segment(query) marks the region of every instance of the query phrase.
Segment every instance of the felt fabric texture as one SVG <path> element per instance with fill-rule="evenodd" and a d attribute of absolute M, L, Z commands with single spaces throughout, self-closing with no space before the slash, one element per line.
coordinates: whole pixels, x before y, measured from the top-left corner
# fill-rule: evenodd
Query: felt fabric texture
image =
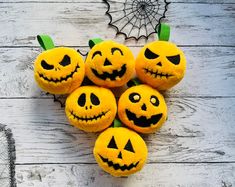
<path fill-rule="evenodd" d="M 130 49 L 124 45 L 115 42 L 110 40 L 104 41 L 99 43 L 92 47 L 87 56 L 85 65 L 86 69 L 86 74 L 91 81 L 100 86 L 107 87 L 118 87 L 123 85 L 127 83 L 131 78 L 134 72 L 134 64 L 135 62 L 134 57 Z"/>
<path fill-rule="evenodd" d="M 34 63 L 34 76 L 36 81 L 41 89 L 52 94 L 66 94 L 71 93 L 75 89 L 80 86 L 83 80 L 85 73 L 85 67 L 83 59 L 79 53 L 75 50 L 71 48 L 63 47 L 57 47 L 59 48 L 54 48 L 43 52 L 38 56 Z"/>
<path fill-rule="evenodd" d="M 143 139 L 135 132 L 129 129 L 122 127 L 117 127 L 113 128 L 109 128 L 100 134 L 95 143 L 93 151 L 94 156 L 97 162 L 102 169 L 107 172 L 114 176 L 118 177 L 123 176 L 127 176 L 141 170 L 144 165 L 146 161 L 148 152 L 147 147 Z"/>
<path fill-rule="evenodd" d="M 178 48 L 175 44 L 165 41 L 156 41 L 145 45 L 141 50 L 138 55 L 136 59 L 135 66 L 137 77 L 143 82 L 150 85 L 155 88 L 159 90 L 166 90 L 174 86 L 181 81 L 184 76 L 186 68 L 186 59 L 184 54 L 182 50 Z"/>
<path fill-rule="evenodd" d="M 87 132 L 97 132 L 103 130 L 111 125 L 116 115 L 117 110 L 117 106 L 116 102 L 115 97 L 112 92 L 108 89 L 96 86 L 83 86 L 78 88 L 71 94 L 69 96 L 66 101 L 65 108 L 66 115 L 71 124 L 78 128 Z"/>
<path fill-rule="evenodd" d="M 167 106 L 165 102 L 164 98 L 158 91 L 147 85 L 137 85 L 139 86 L 134 86 L 126 90 L 121 96 L 118 102 L 118 115 L 120 120 L 128 127 L 133 129 L 138 132 L 143 133 L 152 133 L 161 127 L 166 120 L 167 116 Z"/>

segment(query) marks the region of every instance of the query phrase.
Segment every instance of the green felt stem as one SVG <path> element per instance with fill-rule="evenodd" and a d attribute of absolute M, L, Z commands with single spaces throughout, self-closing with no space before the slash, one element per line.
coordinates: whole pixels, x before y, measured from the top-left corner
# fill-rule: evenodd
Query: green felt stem
<path fill-rule="evenodd" d="M 132 79 L 129 81 L 128 81 L 127 85 L 128 87 L 137 86 L 141 84 L 138 78 L 134 78 Z"/>
<path fill-rule="evenodd" d="M 37 39 L 41 47 L 45 50 L 47 50 L 55 48 L 54 44 L 50 36 L 46 35 L 37 35 Z"/>
<path fill-rule="evenodd" d="M 158 37 L 160 41 L 169 41 L 170 35 L 170 26 L 166 24 L 161 23 L 158 28 Z"/>
<path fill-rule="evenodd" d="M 118 127 L 122 127 L 122 124 L 120 120 L 116 119 L 114 119 L 114 128 Z"/>
<path fill-rule="evenodd" d="M 90 39 L 89 42 L 89 47 L 92 48 L 97 44 L 102 42 L 103 40 L 100 38 L 92 38 L 94 39 Z"/>

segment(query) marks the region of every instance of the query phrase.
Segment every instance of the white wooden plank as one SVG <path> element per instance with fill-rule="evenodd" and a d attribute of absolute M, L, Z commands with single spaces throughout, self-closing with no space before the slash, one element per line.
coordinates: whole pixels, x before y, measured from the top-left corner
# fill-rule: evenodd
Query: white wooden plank
<path fill-rule="evenodd" d="M 234 58 L 235 48 L 231 47 L 203 47 L 199 48 L 195 47 L 183 47 L 188 61 L 188 65 L 186 75 L 182 82 L 172 89 L 165 93 L 168 97 L 181 96 L 235 96 L 235 73 Z M 0 48 L 0 97 L 38 97 L 45 95 L 37 86 L 34 80 L 33 73 L 33 61 L 40 52 L 40 49 L 20 48 Z M 140 47 L 130 47 L 135 56 L 139 53 Z M 81 51 L 85 52 L 89 48 L 81 48 Z"/>
<path fill-rule="evenodd" d="M 0 18 L 1 28 L 5 28 L 0 30 L 0 46 L 37 46 L 35 39 L 36 34 L 47 33 L 53 37 L 57 45 L 69 45 L 73 46 L 80 45 L 85 46 L 90 38 L 97 34 L 106 39 L 110 39 L 114 38 L 116 33 L 115 29 L 108 27 L 109 18 L 104 14 L 107 8 L 104 3 L 3 3 L 0 8 Z M 234 4 L 211 4 L 209 7 L 208 4 L 200 4 L 194 3 L 190 4 L 178 3 L 174 3 L 170 6 L 166 21 L 172 26 L 172 40 L 178 44 L 183 45 L 234 45 L 235 39 Z M 124 42 L 124 35 L 120 35 L 114 39 L 120 42 Z M 135 40 L 129 40 L 127 45 L 136 45 Z M 141 44 L 145 43 L 144 38 L 136 44 Z M 154 35 L 148 40 L 150 41 L 156 37 Z"/>
<path fill-rule="evenodd" d="M 51 1 L 45 0 L 10 0 L 12 1 L 6 0 L 1 0 L 1 2 L 8 3 L 35 3 L 46 2 L 44 3 L 53 2 L 71 3 L 80 3 L 87 2 L 92 3 L 103 2 L 103 0 L 49 0 Z M 175 3 L 219 3 L 217 4 L 231 3 L 231 4 L 235 2 L 232 0 L 167 0 L 168 2 Z M 125 2 L 122 0 L 114 0 L 112 1 L 119 2 Z"/>
<path fill-rule="evenodd" d="M 185 187 L 193 186 L 202 187 L 231 187 L 235 185 L 234 175 L 235 173 L 235 164 L 225 164 L 220 164 L 147 164 L 140 172 L 128 177 L 122 178 L 115 178 L 102 171 L 97 165 L 70 164 L 62 165 L 20 165 L 16 166 L 16 175 L 17 185 L 20 187 L 30 186 L 39 187 L 82 187 L 86 186 L 93 187 L 119 187 L 123 186 L 134 187 L 176 187 L 174 186 Z"/>
<path fill-rule="evenodd" d="M 149 162 L 220 162 L 235 161 L 235 128 L 234 124 L 235 118 L 235 98 L 204 98 L 186 98 L 184 99 L 178 98 L 167 99 L 169 111 L 169 119 L 158 133 L 143 136 L 146 141 L 149 148 Z M 60 106 L 49 99 L 0 99 L 0 105 L 1 123 L 7 124 L 13 131 L 14 137 L 16 141 L 17 163 L 88 163 L 93 163 L 94 159 L 92 153 L 93 146 L 98 134 L 89 133 L 85 133 L 69 125 L 63 110 Z"/>

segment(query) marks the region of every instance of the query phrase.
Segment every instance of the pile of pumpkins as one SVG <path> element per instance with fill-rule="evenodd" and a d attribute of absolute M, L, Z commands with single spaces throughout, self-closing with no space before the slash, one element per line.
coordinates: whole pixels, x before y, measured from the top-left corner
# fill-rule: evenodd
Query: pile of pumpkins
<path fill-rule="evenodd" d="M 89 41 L 90 50 L 84 62 L 83 58 L 76 50 L 66 47 L 55 47 L 50 37 L 46 35 L 40 35 L 37 37 L 40 44 L 45 50 L 36 59 L 34 65 L 34 73 L 35 79 L 41 89 L 53 94 L 69 94 L 66 100 L 65 109 L 66 116 L 72 125 L 86 132 L 101 132 L 96 141 L 93 151 L 94 156 L 97 162 L 102 169 L 114 176 L 127 176 L 140 170 L 146 162 L 148 151 L 145 142 L 138 133 L 153 133 L 163 125 L 167 118 L 167 107 L 164 98 L 158 90 L 166 90 L 174 86 L 183 78 L 186 67 L 186 61 L 184 53 L 174 44 L 169 41 L 170 29 L 168 25 L 161 24 L 158 33 L 159 41 L 155 41 L 147 44 L 141 49 L 136 59 L 134 57 L 130 49 L 126 46 L 110 40 L 104 41 L 98 38 L 93 39 Z M 115 96 L 110 88 L 125 86 L 129 80 L 129 86 L 119 98 L 117 103 Z M 96 85 L 89 85 L 81 86 L 85 75 Z M 140 81 L 135 80 L 130 82 L 135 74 Z"/>

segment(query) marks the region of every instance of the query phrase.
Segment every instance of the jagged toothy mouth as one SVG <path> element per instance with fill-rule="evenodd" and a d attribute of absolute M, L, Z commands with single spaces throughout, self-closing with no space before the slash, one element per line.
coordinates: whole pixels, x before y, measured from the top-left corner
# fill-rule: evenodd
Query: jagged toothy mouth
<path fill-rule="evenodd" d="M 92 68 L 91 69 L 93 73 L 94 75 L 95 73 L 95 76 L 103 80 L 105 80 L 109 78 L 111 80 L 115 80 L 119 77 L 120 79 L 126 72 L 126 64 L 122 65 L 122 66 L 120 71 L 116 70 L 112 70 L 114 71 L 111 73 L 105 72 L 101 74 L 98 73 L 97 70 L 96 70 Z"/>
<path fill-rule="evenodd" d="M 168 78 L 174 76 L 172 74 L 164 73 L 161 72 L 157 70 L 155 73 L 153 70 L 152 70 L 145 68 L 144 69 L 145 73 L 148 74 L 149 74 L 155 78 L 161 77 L 159 78 Z"/>
<path fill-rule="evenodd" d="M 67 81 L 68 79 L 73 77 L 74 73 L 78 72 L 79 67 L 80 68 L 78 64 L 75 69 L 75 70 L 65 77 L 58 78 L 54 79 L 53 78 L 49 78 L 38 72 L 40 78 L 42 78 L 47 81 L 50 82 L 59 83 L 57 82 Z"/>
<path fill-rule="evenodd" d="M 106 158 L 105 158 L 99 154 L 100 157 L 104 163 L 107 163 L 109 167 L 113 167 L 115 171 L 116 170 L 117 170 L 119 169 L 123 171 L 127 170 L 131 170 L 133 168 L 137 167 L 137 166 L 139 163 L 139 161 L 134 164 L 135 163 L 133 163 L 129 165 L 124 164 L 123 166 L 119 165 L 118 163 L 114 163 Z"/>
<path fill-rule="evenodd" d="M 87 122 L 90 121 L 96 120 L 103 117 L 104 116 L 109 112 L 109 110 L 105 112 L 102 112 L 99 114 L 95 116 L 91 117 L 81 117 L 73 113 L 75 112 L 72 111 L 70 112 L 73 117 L 78 120 L 85 121 Z"/>
<path fill-rule="evenodd" d="M 162 117 L 162 113 L 150 116 L 152 117 L 148 119 L 144 116 L 137 117 L 135 113 L 133 113 L 127 109 L 125 110 L 126 114 L 129 121 L 133 121 L 133 122 L 136 126 L 143 127 L 151 127 L 149 126 L 157 124 Z"/>

